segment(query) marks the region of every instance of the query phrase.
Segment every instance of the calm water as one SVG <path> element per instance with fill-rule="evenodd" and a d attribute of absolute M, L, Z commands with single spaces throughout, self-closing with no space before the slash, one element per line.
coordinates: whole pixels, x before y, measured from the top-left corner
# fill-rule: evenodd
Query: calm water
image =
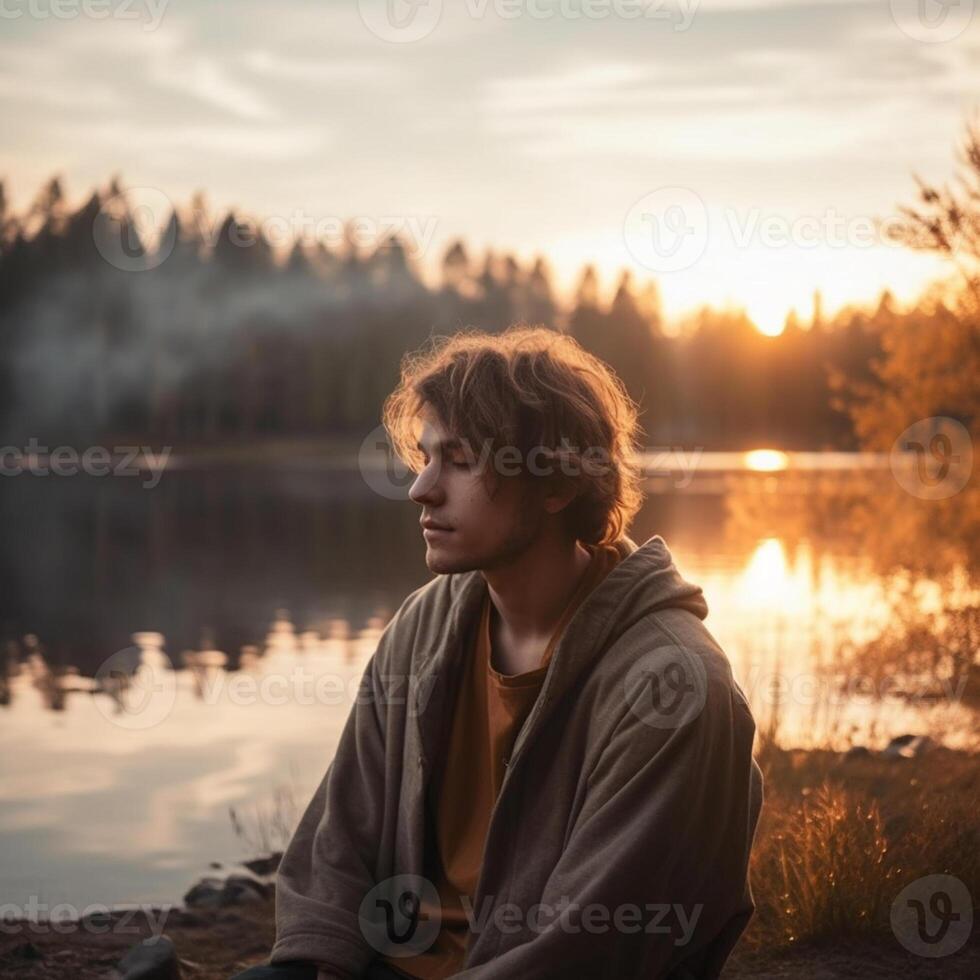
<path fill-rule="evenodd" d="M 6 750 L 0 768 L 0 903 L 111 903 L 177 901 L 212 860 L 233 861 L 282 838 L 274 825 L 304 805 L 332 756 L 357 681 L 384 622 L 407 592 L 427 579 L 415 507 L 371 494 L 358 473 L 311 466 L 198 468 L 175 466 L 151 492 L 132 479 L 24 477 L 3 481 L 0 636 L 7 665 L 0 728 Z M 754 475 L 727 458 L 702 465 L 691 483 L 664 474 L 650 481 L 651 494 L 631 533 L 640 542 L 656 532 L 664 536 L 683 575 L 703 586 L 710 609 L 707 625 L 725 648 L 761 726 L 778 721 L 780 739 L 788 744 L 881 745 L 904 731 L 928 731 L 954 744 L 976 732 L 976 713 L 953 700 L 912 706 L 904 698 L 877 699 L 861 686 L 840 694 L 834 680 L 849 676 L 838 660 L 842 644 L 872 637 L 890 620 L 897 581 L 838 513 L 835 491 L 857 489 L 875 462 L 832 456 L 825 466 L 807 456 L 796 472 Z M 943 575 L 914 580 L 915 603 L 927 610 L 947 596 L 958 569 L 946 568 Z M 105 666 L 134 670 L 143 663 L 128 690 Z M 244 828 L 244 840 L 232 830 L 231 807 Z"/>

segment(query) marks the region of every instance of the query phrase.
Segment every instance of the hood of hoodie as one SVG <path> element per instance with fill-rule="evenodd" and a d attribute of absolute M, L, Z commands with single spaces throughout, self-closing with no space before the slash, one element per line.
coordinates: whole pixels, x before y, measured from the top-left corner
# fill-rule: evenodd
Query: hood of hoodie
<path fill-rule="evenodd" d="M 585 599 L 569 622 L 556 648 L 553 661 L 564 660 L 562 670 L 575 674 L 591 660 L 590 653 L 598 652 L 647 614 L 666 608 L 682 608 L 704 621 L 709 610 L 701 588 L 682 577 L 663 538 L 656 534 L 639 547 L 630 537 L 623 536 L 613 544 L 620 553 L 620 561 Z M 448 576 L 451 581 L 453 612 L 450 635 L 460 635 L 471 624 L 485 597 L 487 586 L 481 572 L 475 571 Z"/>
<path fill-rule="evenodd" d="M 540 693 L 515 746 L 515 753 L 529 731 L 542 721 L 582 675 L 592 669 L 603 652 L 642 618 L 665 608 L 684 609 L 703 621 L 709 611 L 701 587 L 685 580 L 676 567 L 664 539 L 656 534 L 640 546 L 625 535 L 614 544 L 621 556 L 619 562 L 584 600 L 566 626 L 556 646 Z M 460 652 L 465 646 L 463 638 L 474 623 L 487 591 L 487 584 L 481 573 L 477 571 L 446 576 L 442 584 L 452 591 L 452 615 L 444 635 L 444 646 L 435 660 Z"/>

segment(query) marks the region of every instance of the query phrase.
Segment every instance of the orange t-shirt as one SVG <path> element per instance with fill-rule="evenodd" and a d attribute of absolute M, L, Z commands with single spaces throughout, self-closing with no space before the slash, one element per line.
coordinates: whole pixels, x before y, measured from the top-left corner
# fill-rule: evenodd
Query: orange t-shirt
<path fill-rule="evenodd" d="M 589 547 L 593 559 L 555 628 L 538 668 L 515 675 L 502 674 L 493 667 L 490 629 L 491 607 L 489 593 L 485 599 L 476 634 L 474 654 L 465 665 L 454 710 L 449 745 L 441 774 L 437 774 L 436 819 L 436 853 L 427 872 L 440 896 L 441 932 L 428 951 L 411 957 L 385 957 L 386 964 L 410 977 L 439 980 L 461 971 L 469 935 L 469 922 L 460 897 L 472 899 L 476 891 L 492 809 L 500 790 L 513 744 L 540 691 L 554 650 L 568 622 L 591 591 L 618 562 L 620 555 L 612 545 L 599 548 Z"/>

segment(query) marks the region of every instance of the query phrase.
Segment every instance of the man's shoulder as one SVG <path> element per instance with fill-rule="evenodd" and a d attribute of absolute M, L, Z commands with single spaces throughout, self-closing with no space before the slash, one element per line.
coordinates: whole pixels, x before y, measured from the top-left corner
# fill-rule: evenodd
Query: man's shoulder
<path fill-rule="evenodd" d="M 668 686 L 683 674 L 685 682 L 698 689 L 698 696 L 705 707 L 726 704 L 740 716 L 747 714 L 751 722 L 751 712 L 746 696 L 735 679 L 729 658 L 700 617 L 683 608 L 669 607 L 647 613 L 619 636 L 600 661 L 603 670 L 621 675 L 620 681 L 625 684 L 641 670 L 651 674 L 664 674 L 664 681 Z"/>

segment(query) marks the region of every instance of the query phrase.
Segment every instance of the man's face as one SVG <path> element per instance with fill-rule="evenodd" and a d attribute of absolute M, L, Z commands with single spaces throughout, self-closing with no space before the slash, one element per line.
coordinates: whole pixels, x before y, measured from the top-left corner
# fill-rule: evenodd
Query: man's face
<path fill-rule="evenodd" d="M 441 574 L 477 570 L 489 570 L 506 564 L 518 556 L 535 540 L 545 514 L 541 499 L 523 477 L 501 477 L 489 482 L 480 467 L 481 446 L 473 446 L 468 453 L 435 413 L 427 409 L 422 412 L 418 445 L 423 454 L 424 466 L 409 491 L 410 498 L 422 506 L 421 523 L 426 546 L 426 562 L 430 571 Z M 484 463 L 485 469 L 493 468 L 493 457 L 491 453 Z"/>

